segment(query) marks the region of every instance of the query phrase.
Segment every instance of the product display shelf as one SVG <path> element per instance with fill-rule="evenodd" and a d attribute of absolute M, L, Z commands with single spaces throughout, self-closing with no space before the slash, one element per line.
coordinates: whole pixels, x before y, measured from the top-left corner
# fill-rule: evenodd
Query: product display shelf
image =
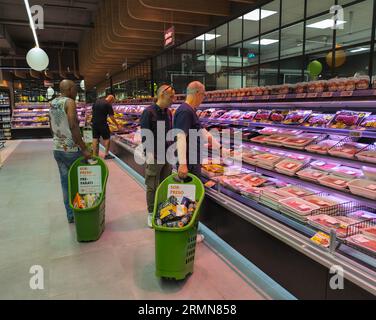
<path fill-rule="evenodd" d="M 274 146 L 260 143 L 256 143 L 244 141 L 245 150 L 254 147 L 264 147 L 276 152 L 281 151 L 288 153 L 310 157 L 314 160 L 320 160 L 334 162 L 339 163 L 342 165 L 348 166 L 360 169 L 364 166 L 374 168 L 376 168 L 376 164 L 369 162 L 364 162 L 360 160 L 354 159 L 348 159 L 346 158 L 333 156 L 328 154 L 326 155 L 311 152 L 303 150 L 299 150 L 291 148 L 280 146 Z"/>
<path fill-rule="evenodd" d="M 369 253 L 349 245 L 344 241 L 337 240 L 334 250 L 321 247 L 313 243 L 310 239 L 318 230 L 309 225 L 268 207 L 254 199 L 240 194 L 217 184 L 216 186 L 207 190 L 207 197 L 202 222 L 251 261 L 259 261 L 262 270 L 275 276 L 275 278 L 285 284 L 287 289 L 301 291 L 297 287 L 309 285 L 320 287 L 316 293 L 321 294 L 321 284 L 327 281 L 323 278 L 316 278 L 317 274 L 326 274 L 331 266 L 337 264 L 345 266 L 346 270 L 347 292 L 351 292 L 352 297 L 357 295 L 368 298 L 376 294 L 376 260 Z M 354 195 L 349 192 L 340 191 L 298 178 L 289 176 L 252 165 L 244 164 L 246 168 L 266 176 L 277 178 L 293 185 L 297 185 L 317 190 L 317 193 L 324 193 L 345 198 L 360 205 L 375 208 L 375 201 Z M 124 163 L 137 172 L 143 175 L 145 170 L 134 161 L 135 146 L 124 141 L 118 136 L 114 136 L 111 148 L 113 153 L 119 157 Z M 278 269 L 285 267 L 287 271 L 298 266 L 305 265 L 310 276 L 299 284 L 287 274 L 275 273 L 274 265 L 278 265 Z M 281 248 L 281 243 L 284 243 L 282 251 L 288 256 L 300 256 L 297 260 L 282 261 L 274 252 L 277 247 Z M 265 233 L 254 243 L 249 240 L 245 243 L 239 239 L 252 238 L 254 233 L 258 234 L 261 232 L 256 230 L 254 226 Z M 310 155 L 314 160 L 317 154 L 313 154 L 295 149 L 286 148 L 282 150 L 305 155 Z M 359 163 L 355 160 L 343 159 L 347 165 Z M 334 159 L 340 162 L 342 158 L 326 156 L 321 159 Z M 367 166 L 374 167 L 373 164 L 363 163 Z M 275 151 L 282 149 L 272 146 Z M 337 105 L 337 110 L 344 107 Z M 209 179 L 203 177 L 204 183 Z M 291 126 L 284 126 L 284 128 L 291 128 Z M 311 270 L 318 268 L 311 274 Z M 308 129 L 299 126 L 299 129 Z M 262 146 L 255 143 L 251 145 Z M 228 121 L 233 125 L 234 121 Z M 264 128 L 262 123 L 260 128 Z"/>
<path fill-rule="evenodd" d="M 335 99 L 364 98 L 372 98 L 376 96 L 376 89 L 371 89 L 369 90 L 362 90 L 335 92 L 306 93 L 302 93 L 298 94 L 297 93 L 289 94 L 266 95 L 252 96 L 235 97 L 213 98 L 206 98 L 204 103 L 241 102 L 248 102 L 253 101 L 257 102 L 274 101 L 281 101 L 292 100 L 290 101 L 298 100 L 304 103 L 306 101 L 313 100 L 326 99 L 331 100 Z"/>
<path fill-rule="evenodd" d="M 233 120 L 211 119 L 201 119 L 202 123 L 219 124 L 225 124 L 237 126 L 242 126 L 252 128 L 264 128 L 268 127 L 275 128 L 287 129 L 296 130 L 302 130 L 306 132 L 319 133 L 325 133 L 333 135 L 343 135 L 351 137 L 357 137 L 372 138 L 376 139 L 376 131 L 356 130 L 335 129 L 331 128 L 324 128 L 310 127 L 290 125 L 269 123 L 262 123 L 246 121 L 238 120 Z"/>
<path fill-rule="evenodd" d="M 11 129 L 11 107 L 10 96 L 9 91 L 4 89 L 0 89 L 0 140 L 9 140 L 12 138 Z"/>

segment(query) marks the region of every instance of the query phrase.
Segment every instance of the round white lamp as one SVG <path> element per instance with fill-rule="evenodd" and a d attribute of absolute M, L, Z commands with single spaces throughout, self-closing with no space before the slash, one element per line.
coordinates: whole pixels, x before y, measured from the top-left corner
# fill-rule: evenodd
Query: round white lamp
<path fill-rule="evenodd" d="M 33 70 L 38 71 L 43 71 L 48 67 L 49 63 L 49 58 L 46 52 L 42 49 L 38 47 L 35 47 L 28 52 L 26 58 L 28 64 Z"/>

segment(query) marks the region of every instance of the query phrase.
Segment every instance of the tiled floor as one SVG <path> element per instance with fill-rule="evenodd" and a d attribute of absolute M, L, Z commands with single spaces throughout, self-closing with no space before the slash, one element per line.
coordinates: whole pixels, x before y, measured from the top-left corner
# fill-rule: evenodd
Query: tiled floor
<path fill-rule="evenodd" d="M 198 245 L 194 275 L 181 282 L 174 282 L 157 279 L 154 274 L 154 232 L 146 227 L 146 210 L 143 189 L 113 162 L 109 162 L 110 176 L 107 193 L 106 230 L 101 239 L 96 243 L 81 244 L 76 241 L 74 226 L 67 224 L 62 200 L 57 167 L 52 156 L 50 140 L 13 142 L 14 151 L 8 149 L 7 158 L 0 173 L 0 299 L 186 299 L 264 299 L 259 288 L 252 287 L 246 282 L 204 243 Z M 41 265 L 44 271 L 44 290 L 31 290 L 29 283 L 32 276 L 29 272 L 32 265 Z"/>

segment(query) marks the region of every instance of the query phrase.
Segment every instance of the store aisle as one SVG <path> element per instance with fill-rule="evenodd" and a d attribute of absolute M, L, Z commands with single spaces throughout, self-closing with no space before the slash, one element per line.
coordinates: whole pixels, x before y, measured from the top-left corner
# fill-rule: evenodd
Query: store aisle
<path fill-rule="evenodd" d="M 0 172 L 0 299 L 159 299 L 163 300 L 178 299 L 266 299 L 263 291 L 251 285 L 241 277 L 206 244 L 200 244 L 197 251 L 195 273 L 185 281 L 179 283 L 159 280 L 154 276 L 154 232 L 146 227 L 146 212 L 143 189 L 113 161 L 108 163 L 110 168 L 110 176 L 107 194 L 107 222 L 106 231 L 98 242 L 86 244 L 76 243 L 74 226 L 67 224 L 62 199 L 57 168 L 51 152 L 51 141 L 40 141 L 22 141 L 9 156 Z M 44 270 L 44 290 L 31 290 L 29 286 L 31 275 L 29 271 L 32 265 L 41 265 Z"/>

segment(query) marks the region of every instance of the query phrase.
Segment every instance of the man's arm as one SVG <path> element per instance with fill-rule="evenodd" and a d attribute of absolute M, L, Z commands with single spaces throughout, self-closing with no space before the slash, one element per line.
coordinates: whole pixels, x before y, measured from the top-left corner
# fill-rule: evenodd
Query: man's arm
<path fill-rule="evenodd" d="M 71 99 L 68 99 L 66 103 L 66 109 L 68 120 L 69 125 L 72 135 L 72 137 L 74 141 L 80 148 L 83 155 L 86 159 L 89 159 L 91 155 L 88 151 L 84 142 L 81 135 L 78 118 L 77 116 L 76 105 L 75 101 Z"/>
<path fill-rule="evenodd" d="M 117 126 L 118 130 L 122 129 L 121 128 L 121 127 L 118 123 L 114 115 L 113 115 L 109 116 L 109 117 L 113 123 Z"/>

